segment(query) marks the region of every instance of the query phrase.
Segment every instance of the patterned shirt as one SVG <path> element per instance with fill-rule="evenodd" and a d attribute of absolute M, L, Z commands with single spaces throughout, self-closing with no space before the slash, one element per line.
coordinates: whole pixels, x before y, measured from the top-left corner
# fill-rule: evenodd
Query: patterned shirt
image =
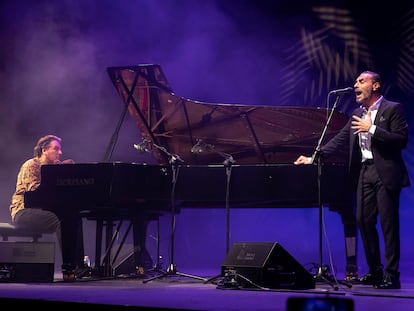
<path fill-rule="evenodd" d="M 39 158 L 35 157 L 30 159 L 23 163 L 18 174 L 17 179 L 16 188 L 11 200 L 10 211 L 12 219 L 13 221 L 17 212 L 24 209 L 24 193 L 28 191 L 32 191 L 38 188 L 41 182 L 41 163 Z"/>

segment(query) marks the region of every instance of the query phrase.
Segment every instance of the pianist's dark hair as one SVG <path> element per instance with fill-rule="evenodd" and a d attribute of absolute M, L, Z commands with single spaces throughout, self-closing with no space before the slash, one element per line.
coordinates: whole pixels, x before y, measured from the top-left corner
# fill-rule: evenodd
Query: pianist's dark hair
<path fill-rule="evenodd" d="M 55 140 L 61 142 L 62 140 L 62 139 L 54 135 L 47 135 L 42 137 L 41 137 L 34 148 L 34 156 L 39 158 L 42 154 L 42 149 L 44 149 L 48 148 L 51 142 Z"/>

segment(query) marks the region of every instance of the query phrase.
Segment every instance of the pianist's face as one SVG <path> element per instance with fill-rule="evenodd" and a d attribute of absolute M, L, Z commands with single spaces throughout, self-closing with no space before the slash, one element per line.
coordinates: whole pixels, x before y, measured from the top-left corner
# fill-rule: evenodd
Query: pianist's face
<path fill-rule="evenodd" d="M 62 154 L 62 151 L 60 142 L 56 140 L 52 140 L 48 146 L 42 150 L 42 155 L 41 157 L 43 161 L 42 162 L 46 164 L 52 164 L 59 163 L 60 159 L 60 155 Z"/>

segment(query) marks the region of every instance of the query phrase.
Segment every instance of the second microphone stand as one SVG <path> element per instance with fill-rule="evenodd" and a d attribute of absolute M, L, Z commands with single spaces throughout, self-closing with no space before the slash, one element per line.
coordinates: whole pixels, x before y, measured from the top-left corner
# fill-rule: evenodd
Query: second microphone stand
<path fill-rule="evenodd" d="M 169 153 L 165 148 L 154 143 L 151 143 L 152 146 L 160 150 L 166 154 L 169 158 L 169 162 L 171 167 L 172 175 L 172 185 L 170 202 L 171 206 L 171 236 L 170 259 L 170 263 L 166 271 L 161 271 L 161 274 L 155 276 L 147 279 L 143 280 L 143 284 L 153 280 L 169 276 L 180 276 L 187 277 L 203 281 L 206 281 L 206 279 L 202 277 L 197 276 L 184 273 L 178 272 L 174 261 L 175 225 L 176 220 L 175 199 L 175 189 L 179 171 L 179 162 L 181 163 L 185 162 L 177 155 Z M 144 142 L 148 144 L 148 141 Z"/>
<path fill-rule="evenodd" d="M 230 188 L 230 184 L 232 168 L 235 161 L 232 155 L 222 152 L 215 150 L 214 145 L 204 143 L 200 138 L 190 152 L 197 153 L 201 153 L 207 151 L 213 152 L 218 154 L 224 158 L 223 164 L 225 168 L 226 172 L 226 194 L 225 198 L 226 228 L 226 257 L 228 253 L 230 246 Z M 206 280 L 205 283 L 211 282 L 222 276 L 219 274 Z"/>

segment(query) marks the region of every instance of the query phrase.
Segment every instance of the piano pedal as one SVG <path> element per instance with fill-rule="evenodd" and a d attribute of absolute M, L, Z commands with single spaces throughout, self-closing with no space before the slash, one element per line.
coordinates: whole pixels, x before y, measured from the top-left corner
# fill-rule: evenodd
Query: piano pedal
<path fill-rule="evenodd" d="M 76 280 L 76 276 L 74 270 L 70 270 L 66 271 L 62 271 L 63 279 L 64 282 L 74 282 Z"/>
<path fill-rule="evenodd" d="M 136 269 L 136 276 L 139 277 L 145 277 L 146 273 L 144 267 L 141 266 L 137 266 Z"/>

